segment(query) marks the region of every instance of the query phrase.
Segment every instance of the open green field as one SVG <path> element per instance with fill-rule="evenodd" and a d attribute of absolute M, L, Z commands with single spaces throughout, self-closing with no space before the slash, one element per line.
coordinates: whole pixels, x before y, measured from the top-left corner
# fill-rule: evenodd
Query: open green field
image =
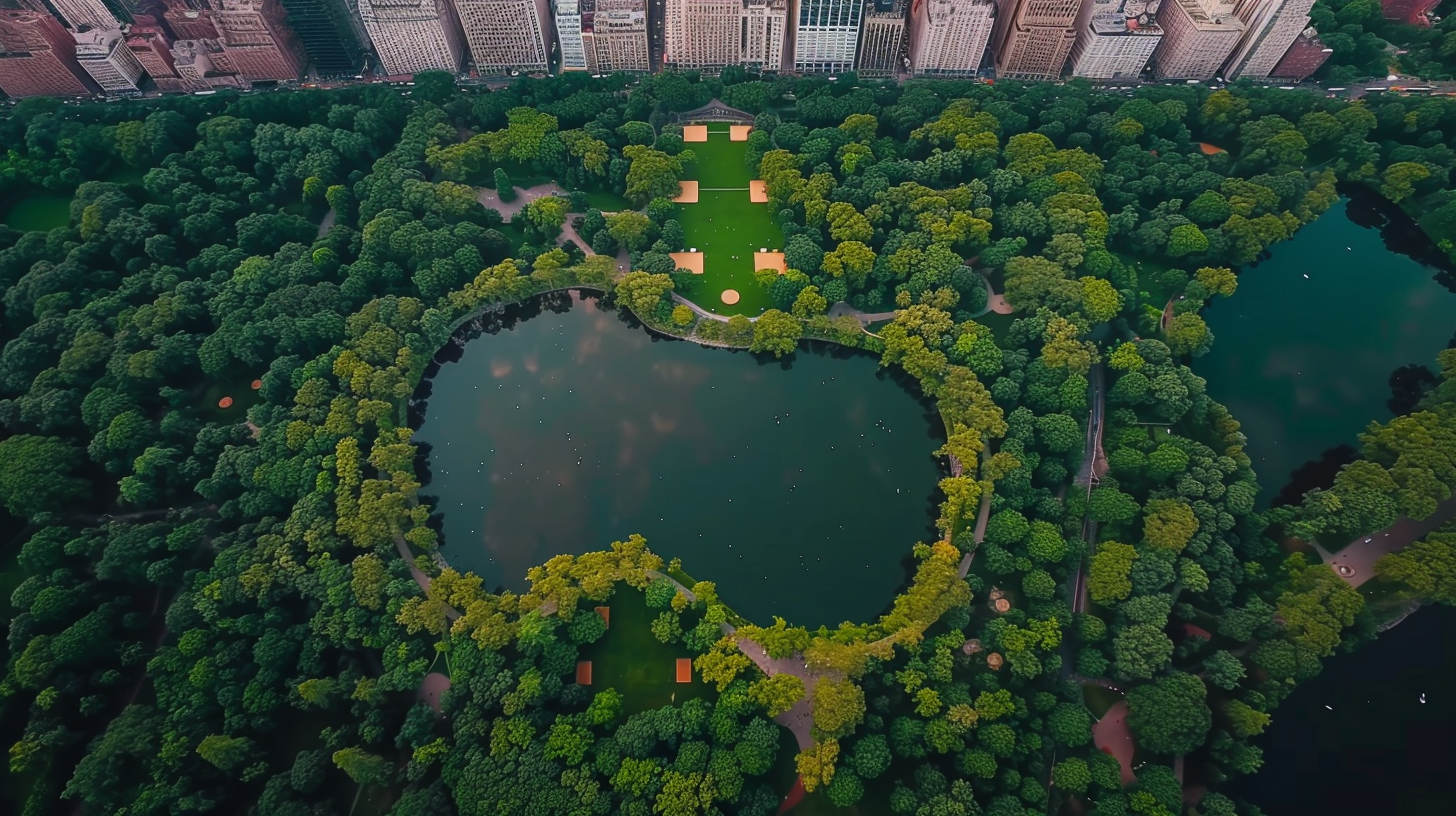
<path fill-rule="evenodd" d="M 624 196 L 608 190 L 584 190 L 589 205 L 604 212 L 617 212 L 634 209 L 631 204 Z"/>
<path fill-rule="evenodd" d="M 20 231 L 47 231 L 54 228 L 67 226 L 72 195 L 33 191 L 19 192 L 12 198 L 0 202 L 0 222 Z"/>
<path fill-rule="evenodd" d="M 614 688 L 624 696 L 624 710 L 627 715 L 682 702 L 691 698 L 717 696 L 712 687 L 699 680 L 695 669 L 693 682 L 680 684 L 675 681 L 675 665 L 678 658 L 694 656 L 682 643 L 664 645 L 653 636 L 649 627 L 660 611 L 648 608 L 643 592 L 624 586 L 612 596 L 607 605 L 610 609 L 610 625 L 606 634 L 595 643 L 582 649 L 580 659 L 593 661 L 592 689 Z"/>
<path fill-rule="evenodd" d="M 752 175 L 744 163 L 747 147 L 745 142 L 729 142 L 727 126 L 710 126 L 709 142 L 688 145 L 699 158 L 687 175 L 700 183 L 699 203 L 681 205 L 679 219 L 683 226 L 688 246 L 704 253 L 704 274 L 678 292 L 701 307 L 718 314 L 756 316 L 774 306 L 766 291 L 755 282 L 753 253 L 761 249 L 783 249 L 784 238 L 767 205 L 751 203 L 747 189 Z M 738 304 L 730 306 L 722 302 L 721 293 L 727 289 L 735 289 L 742 296 Z"/>

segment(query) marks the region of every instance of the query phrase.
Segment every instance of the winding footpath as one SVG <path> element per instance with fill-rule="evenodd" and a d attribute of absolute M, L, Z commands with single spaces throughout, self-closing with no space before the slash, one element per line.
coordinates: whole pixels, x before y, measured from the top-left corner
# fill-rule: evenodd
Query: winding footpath
<path fill-rule="evenodd" d="M 1375 576 L 1374 565 L 1383 555 L 1401 550 L 1431 533 L 1456 517 L 1456 494 L 1440 504 L 1432 515 L 1421 521 L 1403 517 L 1387 528 L 1356 539 L 1333 555 L 1316 544 L 1316 549 L 1324 563 L 1328 565 L 1350 586 L 1358 588 Z"/>

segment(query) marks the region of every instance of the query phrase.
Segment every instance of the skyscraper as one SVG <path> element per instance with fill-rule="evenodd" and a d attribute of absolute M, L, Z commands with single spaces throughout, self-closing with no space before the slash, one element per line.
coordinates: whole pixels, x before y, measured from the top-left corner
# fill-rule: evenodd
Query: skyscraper
<path fill-rule="evenodd" d="M 741 32 L 743 25 L 743 0 L 666 0 L 664 16 L 665 39 L 663 64 L 684 69 L 713 69 L 739 63 L 742 58 Z"/>
<path fill-rule="evenodd" d="M 915 0 L 911 7 L 911 35 L 910 48 L 911 70 L 915 76 L 971 76 L 979 70 L 994 27 L 995 0 Z"/>
<path fill-rule="evenodd" d="M 77 96 L 94 94 L 98 89 L 93 80 L 81 68 L 76 58 L 74 40 L 55 18 L 48 14 L 30 10 L 0 9 L 0 91 L 13 98 L 36 96 Z"/>
<path fill-rule="evenodd" d="M 1232 53 L 1226 66 L 1224 76 L 1230 80 L 1240 77 L 1267 78 L 1292 44 L 1308 25 L 1314 0 L 1238 0 L 1234 14 L 1247 25 L 1246 32 Z"/>
<path fill-rule="evenodd" d="M 1154 73 L 1158 79 L 1182 79 L 1205 80 L 1212 78 L 1225 62 L 1245 32 L 1245 25 L 1233 13 L 1233 0 L 1165 0 L 1159 10 L 1159 21 L 1165 36 L 1153 57 Z"/>
<path fill-rule="evenodd" d="M 361 18 L 387 75 L 407 75 L 432 70 L 458 72 L 462 61 L 463 51 L 459 20 L 451 0 L 359 0 Z"/>
<path fill-rule="evenodd" d="M 221 70 L 214 60 L 224 54 L 224 47 L 215 40 L 206 39 L 188 40 L 174 42 L 170 48 L 174 59 L 174 69 L 187 87 L 195 89 L 245 87 L 248 83 L 236 74 Z"/>
<path fill-rule="evenodd" d="M 860 74 L 868 76 L 887 76 L 897 74 L 900 69 L 905 40 L 906 0 L 866 0 L 856 68 Z"/>
<path fill-rule="evenodd" d="M 165 7 L 163 18 L 178 40 L 199 40 L 203 39 L 216 40 L 220 39 L 220 34 L 213 21 L 211 10 L 204 0 L 163 0 Z"/>
<path fill-rule="evenodd" d="M 588 61 L 584 39 L 584 19 L 593 13 L 591 0 L 553 0 L 552 4 L 561 62 L 560 71 L 584 71 L 588 69 Z"/>
<path fill-rule="evenodd" d="M 105 29 L 87 27 L 81 31 L 74 32 L 77 59 L 80 65 L 97 83 L 105 91 L 111 93 L 123 93 L 137 90 L 145 74 L 142 65 L 126 45 L 124 36 L 119 28 Z"/>
<path fill-rule="evenodd" d="M 217 27 L 224 51 L 212 61 L 226 73 L 235 73 L 250 82 L 294 80 L 301 76 L 305 60 L 303 51 L 292 31 L 285 23 L 286 13 L 278 0 L 210 0 L 213 24 Z"/>
<path fill-rule="evenodd" d="M 1317 30 L 1312 27 L 1302 31 L 1270 74 L 1271 78 L 1287 79 L 1297 81 L 1302 81 L 1312 75 L 1328 58 L 1333 51 L 1319 39 Z"/>
<path fill-rule="evenodd" d="M 1060 75 L 1076 37 L 1074 25 L 1082 0 L 1000 0 L 996 27 L 993 33 L 993 46 L 997 75 L 1005 78 L 1043 80 L 1054 79 Z"/>
<path fill-rule="evenodd" d="M 549 67 L 548 41 L 551 34 L 552 17 L 546 0 L 456 0 L 462 26 L 476 69 L 483 74 L 503 73 L 510 70 L 543 71 Z"/>
<path fill-rule="evenodd" d="M 1079 12 L 1076 24 L 1077 37 L 1071 55 L 1071 72 L 1074 76 L 1105 80 L 1138 78 L 1162 39 L 1163 32 L 1157 21 L 1155 4 L 1136 0 L 1087 0 Z"/>
<path fill-rule="evenodd" d="M 335 76 L 355 74 L 363 67 L 367 51 L 367 36 L 358 15 L 346 5 L 345 0 L 282 0 L 282 4 L 287 13 L 287 23 L 297 35 L 315 71 L 322 76 Z"/>
<path fill-rule="evenodd" d="M 798 0 L 798 14 L 794 37 L 794 70 L 807 73 L 819 72 L 830 73 L 848 72 L 854 67 L 861 21 L 864 8 L 863 0 Z"/>
<path fill-rule="evenodd" d="M 189 87 L 177 73 L 174 66 L 175 60 L 170 50 L 170 39 L 161 24 L 152 15 L 138 15 L 134 16 L 134 21 L 126 36 L 126 44 L 158 89 L 164 92 L 176 92 L 198 89 Z"/>
<path fill-rule="evenodd" d="M 114 13 L 99 0 L 49 0 L 62 19 L 72 31 L 86 26 L 103 29 L 114 29 L 121 26 Z M 40 3 L 36 2 L 33 7 L 41 11 Z"/>
<path fill-rule="evenodd" d="M 788 0 L 743 0 L 741 12 L 741 52 L 739 60 L 742 64 L 766 71 L 779 71 L 782 67 L 788 19 Z"/>
<path fill-rule="evenodd" d="M 645 0 L 583 0 L 583 44 L 588 70 L 594 73 L 609 73 L 617 71 L 630 71 L 645 72 L 651 70 L 648 43 L 648 20 Z"/>

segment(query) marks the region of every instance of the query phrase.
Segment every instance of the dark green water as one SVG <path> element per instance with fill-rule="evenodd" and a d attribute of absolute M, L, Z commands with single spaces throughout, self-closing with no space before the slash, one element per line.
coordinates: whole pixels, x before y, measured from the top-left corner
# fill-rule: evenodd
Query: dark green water
<path fill-rule="evenodd" d="M 1351 203 L 1344 198 L 1318 220 L 1299 231 L 1293 240 L 1274 246 L 1271 257 L 1240 272 L 1238 291 L 1227 301 L 1215 301 L 1205 314 L 1216 341 L 1210 353 L 1194 362 L 1193 370 L 1207 380 L 1208 394 L 1229 408 L 1249 439 L 1247 448 L 1260 479 L 1265 504 L 1289 481 L 1292 471 L 1336 445 L 1357 443 L 1357 437 L 1370 421 L 1391 419 L 1389 378 L 1394 369 L 1412 363 L 1432 366 L 1456 328 L 1456 297 L 1433 278 L 1433 269 L 1388 248 L 1380 230 L 1356 224 L 1347 213 Z"/>
<path fill-rule="evenodd" d="M 30 191 L 8 200 L 0 200 L 0 222 L 20 231 L 49 230 L 67 225 L 69 218 L 69 211 L 72 195 Z"/>
<path fill-rule="evenodd" d="M 635 532 L 645 536 L 656 553 L 683 558 L 684 568 L 698 579 L 716 581 L 729 605 L 756 622 L 768 623 L 772 614 L 810 626 L 870 620 L 885 607 L 907 575 L 904 564 L 913 543 L 932 537 L 933 492 L 941 470 L 930 453 L 940 445 L 925 407 L 879 369 L 872 356 L 798 351 L 790 365 L 677 341 L 656 340 L 591 302 L 577 302 L 565 313 L 546 312 L 440 353 L 446 362 L 420 392 L 429 400 L 417 438 L 430 444 L 426 495 L 437 496 L 444 523 L 445 555 L 453 566 L 478 572 L 490 586 L 522 587 L 526 570 L 557 554 L 598 550 Z"/>

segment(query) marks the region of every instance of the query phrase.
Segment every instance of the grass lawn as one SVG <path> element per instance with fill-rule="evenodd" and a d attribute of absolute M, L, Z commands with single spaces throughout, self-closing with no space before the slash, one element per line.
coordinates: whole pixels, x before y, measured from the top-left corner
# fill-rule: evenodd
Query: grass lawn
<path fill-rule="evenodd" d="M 685 290 L 678 291 L 703 308 L 718 314 L 757 316 L 774 305 L 766 290 L 759 286 L 754 277 L 753 253 L 761 248 L 782 249 L 784 241 L 781 231 L 772 219 L 767 206 L 750 202 L 746 191 L 700 193 L 699 203 L 682 205 L 680 217 L 688 245 L 704 253 L 704 274 Z M 731 306 L 722 303 L 721 294 L 724 289 L 734 289 L 742 296 L 738 304 Z"/>
<path fill-rule="evenodd" d="M 689 143 L 685 146 L 696 155 L 696 162 L 688 168 L 687 177 L 699 181 L 701 188 L 748 188 L 748 182 L 756 177 L 756 172 L 746 166 L 747 142 L 731 142 L 726 125 L 710 125 L 708 142 Z"/>
<path fill-rule="evenodd" d="M 0 205 L 0 221 L 17 230 L 24 231 L 44 231 L 68 225 L 71 195 L 31 190 L 18 192 Z"/>
<path fill-rule="evenodd" d="M 610 628 L 601 639 L 582 650 L 580 659 L 593 661 L 593 689 L 612 687 L 624 695 L 624 708 L 627 715 L 672 704 L 679 704 L 692 697 L 716 697 L 714 688 L 700 680 L 695 669 L 693 682 L 682 684 L 675 682 L 675 660 L 694 655 L 681 643 L 664 645 L 652 635 L 649 626 L 660 612 L 647 606 L 644 593 L 623 585 L 607 604 L 610 609 Z"/>
<path fill-rule="evenodd" d="M 587 190 L 584 191 L 590 206 L 605 212 L 617 212 L 635 209 L 625 197 L 609 190 Z"/>
<path fill-rule="evenodd" d="M 251 388 L 252 378 L 241 379 L 230 381 L 211 381 L 204 392 L 198 408 L 210 418 L 217 420 L 244 421 L 248 409 L 260 401 L 259 393 Z M 225 409 L 219 407 L 218 402 L 225 396 L 233 397 L 233 404 Z"/>
<path fill-rule="evenodd" d="M 1090 712 L 1098 719 L 1102 718 L 1113 705 L 1123 699 L 1123 695 L 1096 683 L 1082 683 L 1085 703 Z"/>

